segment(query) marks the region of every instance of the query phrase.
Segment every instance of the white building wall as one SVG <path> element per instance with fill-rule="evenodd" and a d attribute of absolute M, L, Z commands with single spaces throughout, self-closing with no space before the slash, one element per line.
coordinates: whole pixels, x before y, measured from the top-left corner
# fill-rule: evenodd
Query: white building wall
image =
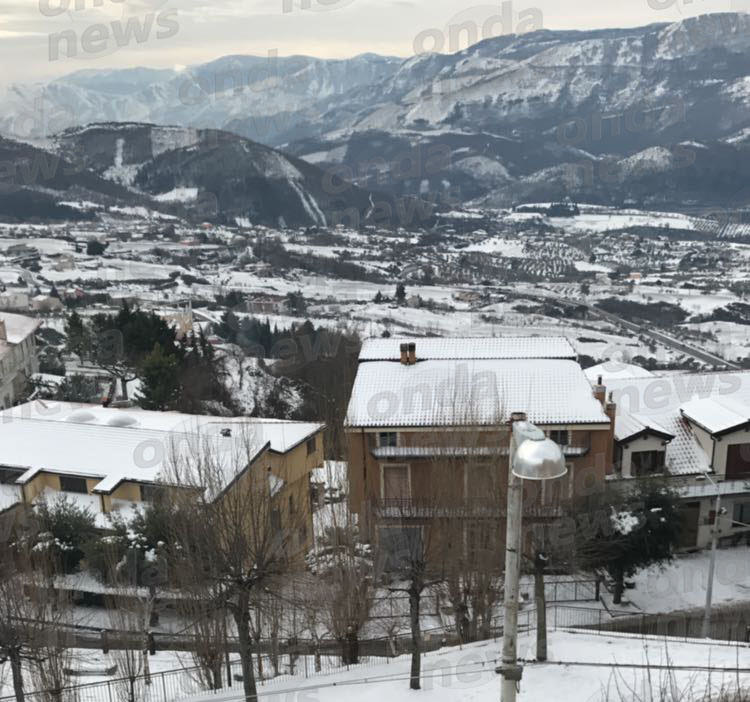
<path fill-rule="evenodd" d="M 665 451 L 666 447 L 662 438 L 651 436 L 646 436 L 637 439 L 626 444 L 621 445 L 622 451 L 621 468 L 622 476 L 628 478 L 633 477 L 632 472 L 632 455 L 634 452 L 651 451 Z"/>
<path fill-rule="evenodd" d="M 32 333 L 19 343 L 15 344 L 0 341 L 0 409 L 11 406 L 18 398 L 25 384 L 25 379 L 37 372 L 39 367 L 36 347 Z"/>

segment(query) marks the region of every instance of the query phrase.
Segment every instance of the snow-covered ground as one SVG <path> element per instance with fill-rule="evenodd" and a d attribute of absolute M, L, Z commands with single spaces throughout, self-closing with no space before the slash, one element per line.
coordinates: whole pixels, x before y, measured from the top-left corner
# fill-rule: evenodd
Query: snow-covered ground
<path fill-rule="evenodd" d="M 675 694 L 674 700 L 704 699 L 704 693 L 718 691 L 750 683 L 750 674 L 719 673 L 720 668 L 748 667 L 750 656 L 749 648 L 702 642 L 666 642 L 662 639 L 556 631 L 549 636 L 549 660 L 545 663 L 526 662 L 518 700 L 565 702 L 582 702 L 650 700 L 666 699 L 656 696 L 663 685 Z M 500 642 L 489 641 L 460 647 L 446 648 L 426 654 L 423 660 L 422 692 L 409 691 L 409 656 L 402 656 L 382 665 L 353 666 L 350 670 L 309 679 L 299 676 L 268 684 L 261 689 L 271 699 L 294 699 L 324 702 L 349 702 L 353 699 L 363 702 L 405 702 L 419 697 L 432 702 L 495 702 L 499 699 L 501 678 L 494 672 L 500 658 Z M 195 702 L 227 702 L 238 698 L 235 692 L 192 696 L 185 699 Z M 533 660 L 534 640 L 529 633 L 519 636 L 519 656 Z M 660 670 L 656 666 L 694 666 L 692 670 Z M 709 665 L 715 668 L 710 677 L 699 668 Z"/>
<path fill-rule="evenodd" d="M 709 562 L 709 552 L 703 551 L 698 553 L 682 555 L 663 567 L 655 566 L 640 571 L 631 581 L 635 583 L 635 588 L 626 590 L 625 598 L 635 610 L 651 613 L 663 613 L 701 607 L 705 604 L 707 578 Z M 750 546 L 718 549 L 713 590 L 713 601 L 716 605 L 745 602 L 750 603 Z M 627 608 L 626 603 L 619 608 Z"/>

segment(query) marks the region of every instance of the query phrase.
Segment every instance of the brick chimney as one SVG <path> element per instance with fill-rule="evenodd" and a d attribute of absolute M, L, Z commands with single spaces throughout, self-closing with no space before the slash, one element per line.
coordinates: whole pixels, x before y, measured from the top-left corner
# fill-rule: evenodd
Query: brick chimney
<path fill-rule="evenodd" d="M 609 433 L 609 439 L 607 443 L 607 449 L 605 455 L 605 469 L 607 474 L 610 474 L 614 472 L 614 430 L 616 418 L 616 404 L 613 400 L 613 393 L 610 391 L 608 401 L 604 404 L 604 409 L 611 422 Z"/>
<path fill-rule="evenodd" d="M 600 403 L 606 411 L 606 388 L 603 384 L 603 378 L 600 374 L 597 379 L 597 384 L 594 386 L 593 391 L 594 396 Z"/>
<path fill-rule="evenodd" d="M 0 319 L 0 341 L 7 341 L 7 332 L 6 325 L 4 320 Z"/>
<path fill-rule="evenodd" d="M 604 406 L 605 412 L 610 418 L 614 424 L 617 406 L 613 398 L 613 392 L 610 392 L 609 395 L 608 400 Z"/>
<path fill-rule="evenodd" d="M 400 343 L 400 360 L 401 364 L 405 365 L 409 365 L 408 344 L 406 343 Z"/>
<path fill-rule="evenodd" d="M 417 359 L 416 358 L 416 343 L 412 342 L 408 344 L 408 361 L 410 365 L 416 364 Z"/>

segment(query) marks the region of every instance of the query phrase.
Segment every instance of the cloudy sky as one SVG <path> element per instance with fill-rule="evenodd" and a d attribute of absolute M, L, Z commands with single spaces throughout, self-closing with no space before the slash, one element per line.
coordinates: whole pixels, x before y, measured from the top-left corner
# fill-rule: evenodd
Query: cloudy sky
<path fill-rule="evenodd" d="M 142 66 L 170 68 L 206 61 L 227 54 L 304 54 L 322 57 L 345 57 L 367 52 L 404 56 L 427 50 L 455 51 L 464 48 L 469 39 L 541 28 L 572 29 L 633 26 L 678 20 L 703 12 L 750 11 L 750 0 L 499 0 L 493 4 L 460 4 L 453 0 L 211 0 L 202 3 L 197 0 L 0 0 L 0 61 L 3 68 L 2 83 L 43 79 L 79 70 Z"/>

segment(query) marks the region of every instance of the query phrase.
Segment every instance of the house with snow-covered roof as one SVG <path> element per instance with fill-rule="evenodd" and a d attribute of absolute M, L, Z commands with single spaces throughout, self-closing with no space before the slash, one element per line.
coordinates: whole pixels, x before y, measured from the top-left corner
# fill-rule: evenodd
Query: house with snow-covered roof
<path fill-rule="evenodd" d="M 527 515 L 542 518 L 554 517 L 554 505 L 561 499 L 573 498 L 582 485 L 603 484 L 612 463 L 614 407 L 607 403 L 603 386 L 592 389 L 567 338 L 504 337 L 500 338 L 406 338 L 372 339 L 364 342 L 345 420 L 348 441 L 350 505 L 371 538 L 390 539 L 394 528 L 403 531 L 404 520 L 410 520 L 418 530 L 420 521 L 439 504 L 440 512 L 466 518 L 465 529 L 474 529 L 478 518 L 489 532 L 501 533 L 497 521 L 503 519 L 507 485 L 511 414 L 522 412 L 562 447 L 569 464 L 567 476 L 540 486 L 540 493 L 524 501 Z"/>
<path fill-rule="evenodd" d="M 682 544 L 685 548 L 704 547 L 710 543 L 714 519 L 715 497 L 720 493 L 726 512 L 717 520 L 721 542 L 734 543 L 750 538 L 750 371 L 710 373 L 690 373 L 659 376 L 609 379 L 607 385 L 616 404 L 614 466 L 613 481 L 652 476 L 668 479 L 682 496 L 683 531 Z"/>
<path fill-rule="evenodd" d="M 208 451 L 221 470 L 221 485 L 213 486 L 217 498 L 249 473 L 264 475 L 272 497 L 277 500 L 279 525 L 293 515 L 299 545 L 308 545 L 312 535 L 310 500 L 310 473 L 323 464 L 323 424 L 247 417 L 229 418 L 83 404 L 36 400 L 0 412 L 0 510 L 30 505 L 41 499 L 53 500 L 64 497 L 92 510 L 101 529 L 110 526 L 108 515 L 115 513 L 126 515 L 152 500 L 155 493 L 169 478 L 169 467 L 175 462 L 201 456 Z M 206 486 L 176 485 L 190 489 L 202 489 Z"/>
<path fill-rule="evenodd" d="M 39 369 L 37 353 L 34 339 L 34 335 L 41 323 L 36 319 L 22 315 L 0 312 L 0 409 L 9 407 L 15 403 L 25 388 L 27 380 Z"/>

